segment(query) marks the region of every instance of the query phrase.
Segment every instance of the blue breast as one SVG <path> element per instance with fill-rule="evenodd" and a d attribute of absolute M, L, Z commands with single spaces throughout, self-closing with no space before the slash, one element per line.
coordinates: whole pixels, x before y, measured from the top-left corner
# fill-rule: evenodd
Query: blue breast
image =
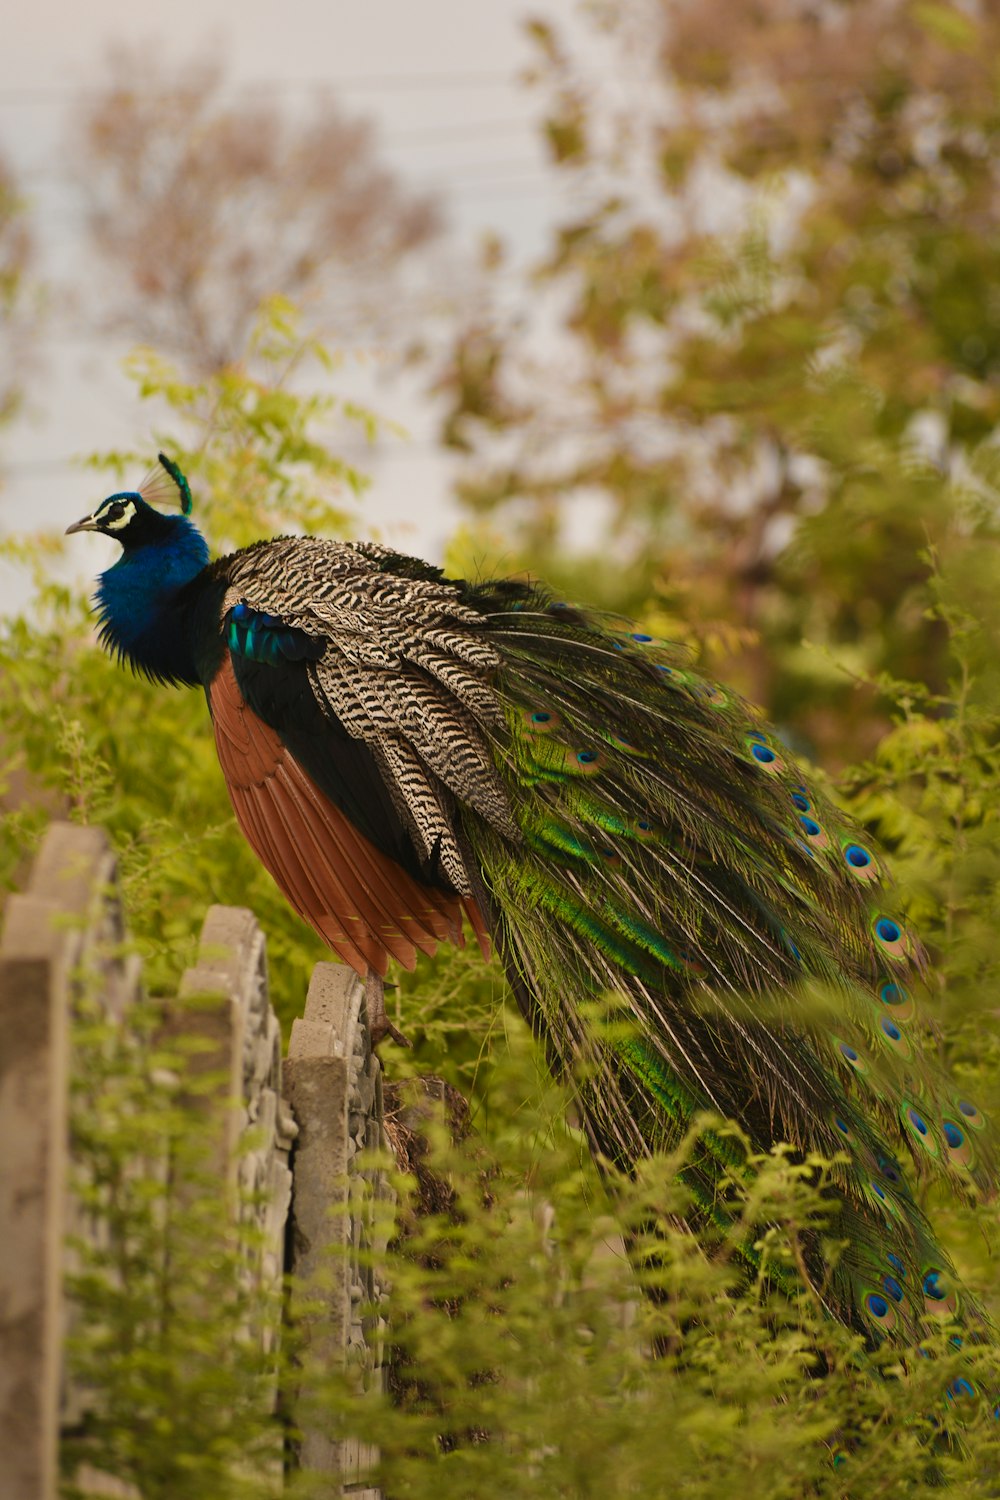
<path fill-rule="evenodd" d="M 157 680 L 195 685 L 201 680 L 196 666 L 197 590 L 192 586 L 208 561 L 208 549 L 198 530 L 178 516 L 169 540 L 127 549 L 115 565 L 100 576 L 96 598 L 102 644 L 138 671 Z"/>

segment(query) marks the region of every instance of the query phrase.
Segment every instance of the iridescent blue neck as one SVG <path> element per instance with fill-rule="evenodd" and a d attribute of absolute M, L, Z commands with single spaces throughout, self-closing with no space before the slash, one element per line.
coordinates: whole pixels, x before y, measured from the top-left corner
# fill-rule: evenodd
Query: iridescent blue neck
<path fill-rule="evenodd" d="M 135 670 L 157 680 L 195 685 L 200 681 L 195 659 L 194 622 L 195 593 L 189 586 L 208 563 L 208 548 L 199 531 L 183 516 L 161 517 L 154 536 L 147 533 L 133 543 L 122 537 L 123 553 L 117 563 L 100 576 L 95 600 L 99 618 L 101 643 L 121 660 L 127 661 Z"/>

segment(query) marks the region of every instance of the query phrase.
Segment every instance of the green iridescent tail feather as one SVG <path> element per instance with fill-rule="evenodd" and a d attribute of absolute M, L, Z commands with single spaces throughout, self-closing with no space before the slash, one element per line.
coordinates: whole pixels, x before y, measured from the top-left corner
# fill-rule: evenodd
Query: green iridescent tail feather
<path fill-rule="evenodd" d="M 919 1339 L 926 1314 L 950 1303 L 955 1279 L 908 1185 L 912 1175 L 942 1169 L 966 1192 L 993 1185 L 995 1163 L 978 1109 L 955 1096 L 923 1045 L 927 1034 L 913 1003 L 923 955 L 894 906 L 878 856 L 830 801 L 809 787 L 791 758 L 740 699 L 694 674 L 676 651 L 645 634 L 605 624 L 526 587 L 518 598 L 477 595 L 504 663 L 499 681 L 510 734 L 495 737 L 497 760 L 525 840 L 517 851 L 480 821 L 469 819 L 466 832 L 503 934 L 513 983 L 556 1071 L 574 1084 L 591 1145 L 608 1163 L 626 1170 L 647 1153 L 674 1147 L 705 1109 L 738 1122 L 757 1151 L 785 1139 L 800 1153 L 844 1158 L 834 1174 L 842 1204 L 836 1232 L 847 1244 L 830 1286 L 831 1310 L 879 1339 L 894 1329 Z M 727 1164 L 707 1153 L 694 1195 L 708 1217 Z M 588 1021 L 588 1004 L 606 999 L 614 1010 L 616 1042 Z"/>

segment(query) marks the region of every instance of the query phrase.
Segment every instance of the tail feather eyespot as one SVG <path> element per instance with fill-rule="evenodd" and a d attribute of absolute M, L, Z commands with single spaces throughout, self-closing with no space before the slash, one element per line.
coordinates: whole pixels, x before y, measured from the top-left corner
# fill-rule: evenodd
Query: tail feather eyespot
<path fill-rule="evenodd" d="M 898 1304 L 903 1301 L 904 1293 L 903 1287 L 897 1279 L 890 1275 L 886 1275 L 882 1281 L 883 1290 L 890 1299 Z"/>
<path fill-rule="evenodd" d="M 783 759 L 763 738 L 756 734 L 749 734 L 746 739 L 745 743 L 751 759 L 756 766 L 770 775 L 779 775 L 785 770 L 785 763 Z"/>
<path fill-rule="evenodd" d="M 872 935 L 881 952 L 891 959 L 905 961 L 912 955 L 914 944 L 910 935 L 898 919 L 880 913 L 873 920 L 871 926 Z"/>
<path fill-rule="evenodd" d="M 945 1143 L 947 1159 L 957 1166 L 969 1166 L 975 1156 L 971 1134 L 953 1119 L 945 1118 L 942 1122 L 942 1133 Z"/>
<path fill-rule="evenodd" d="M 883 1156 L 879 1160 L 879 1168 L 885 1178 L 895 1186 L 902 1182 L 902 1173 L 898 1165 L 892 1158 Z"/>
<path fill-rule="evenodd" d="M 914 1103 L 905 1100 L 900 1109 L 900 1116 L 905 1130 L 910 1138 L 918 1143 L 929 1156 L 936 1157 L 940 1154 L 937 1136 L 927 1113 Z"/>
<path fill-rule="evenodd" d="M 915 1009 L 914 1003 L 908 989 L 892 980 L 884 980 L 879 987 L 878 996 L 883 1005 L 887 1007 L 892 1020 L 898 1025 L 902 1025 L 912 1019 Z"/>
<path fill-rule="evenodd" d="M 882 1331 L 891 1332 L 897 1325 L 897 1315 L 890 1299 L 880 1291 L 871 1291 L 865 1295 L 863 1303 L 864 1310 L 871 1322 Z"/>
<path fill-rule="evenodd" d="M 958 1310 L 959 1300 L 950 1278 L 940 1267 L 929 1267 L 923 1274 L 922 1283 L 925 1311 L 937 1317 L 945 1317 L 953 1315 Z"/>
<path fill-rule="evenodd" d="M 835 1037 L 833 1043 L 836 1057 L 841 1063 L 845 1063 L 856 1073 L 862 1076 L 869 1072 L 869 1065 L 867 1060 L 859 1050 L 851 1043 Z"/>
<path fill-rule="evenodd" d="M 830 843 L 829 836 L 824 828 L 815 819 L 808 815 L 802 815 L 799 820 L 804 836 L 811 848 L 816 849 L 823 849 L 828 847 Z"/>
<path fill-rule="evenodd" d="M 975 1130 L 982 1130 L 987 1123 L 986 1118 L 974 1103 L 961 1097 L 955 1100 L 962 1122 Z"/>
<path fill-rule="evenodd" d="M 561 717 L 556 711 L 540 708 L 522 708 L 521 713 L 521 720 L 526 730 L 531 734 L 536 735 L 549 734 L 560 728 L 562 723 Z"/>
<path fill-rule="evenodd" d="M 909 1039 L 905 1035 L 893 1016 L 887 1012 L 880 1017 L 878 1034 L 882 1042 L 898 1055 L 909 1059 L 913 1054 L 913 1049 Z"/>
<path fill-rule="evenodd" d="M 717 684 L 703 680 L 697 680 L 691 684 L 691 692 L 693 697 L 714 707 L 719 708 L 725 707 L 729 701 L 729 695 Z"/>
<path fill-rule="evenodd" d="M 860 882 L 876 883 L 882 876 L 879 864 L 872 852 L 863 845 L 856 842 L 844 842 L 842 848 L 845 864 L 850 874 Z"/>

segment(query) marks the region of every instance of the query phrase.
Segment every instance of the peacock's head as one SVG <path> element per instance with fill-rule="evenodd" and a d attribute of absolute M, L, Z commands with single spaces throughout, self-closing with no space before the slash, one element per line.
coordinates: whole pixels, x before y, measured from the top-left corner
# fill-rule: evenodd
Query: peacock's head
<path fill-rule="evenodd" d="M 177 516 L 165 515 L 152 501 L 179 507 L 183 516 L 187 518 L 192 508 L 191 492 L 186 478 L 176 464 L 162 453 L 158 457 L 158 465 L 136 490 L 116 492 L 103 500 L 93 513 L 68 527 L 66 534 L 88 531 L 100 532 L 117 540 L 127 549 L 156 542 L 174 531 L 177 521 Z"/>

